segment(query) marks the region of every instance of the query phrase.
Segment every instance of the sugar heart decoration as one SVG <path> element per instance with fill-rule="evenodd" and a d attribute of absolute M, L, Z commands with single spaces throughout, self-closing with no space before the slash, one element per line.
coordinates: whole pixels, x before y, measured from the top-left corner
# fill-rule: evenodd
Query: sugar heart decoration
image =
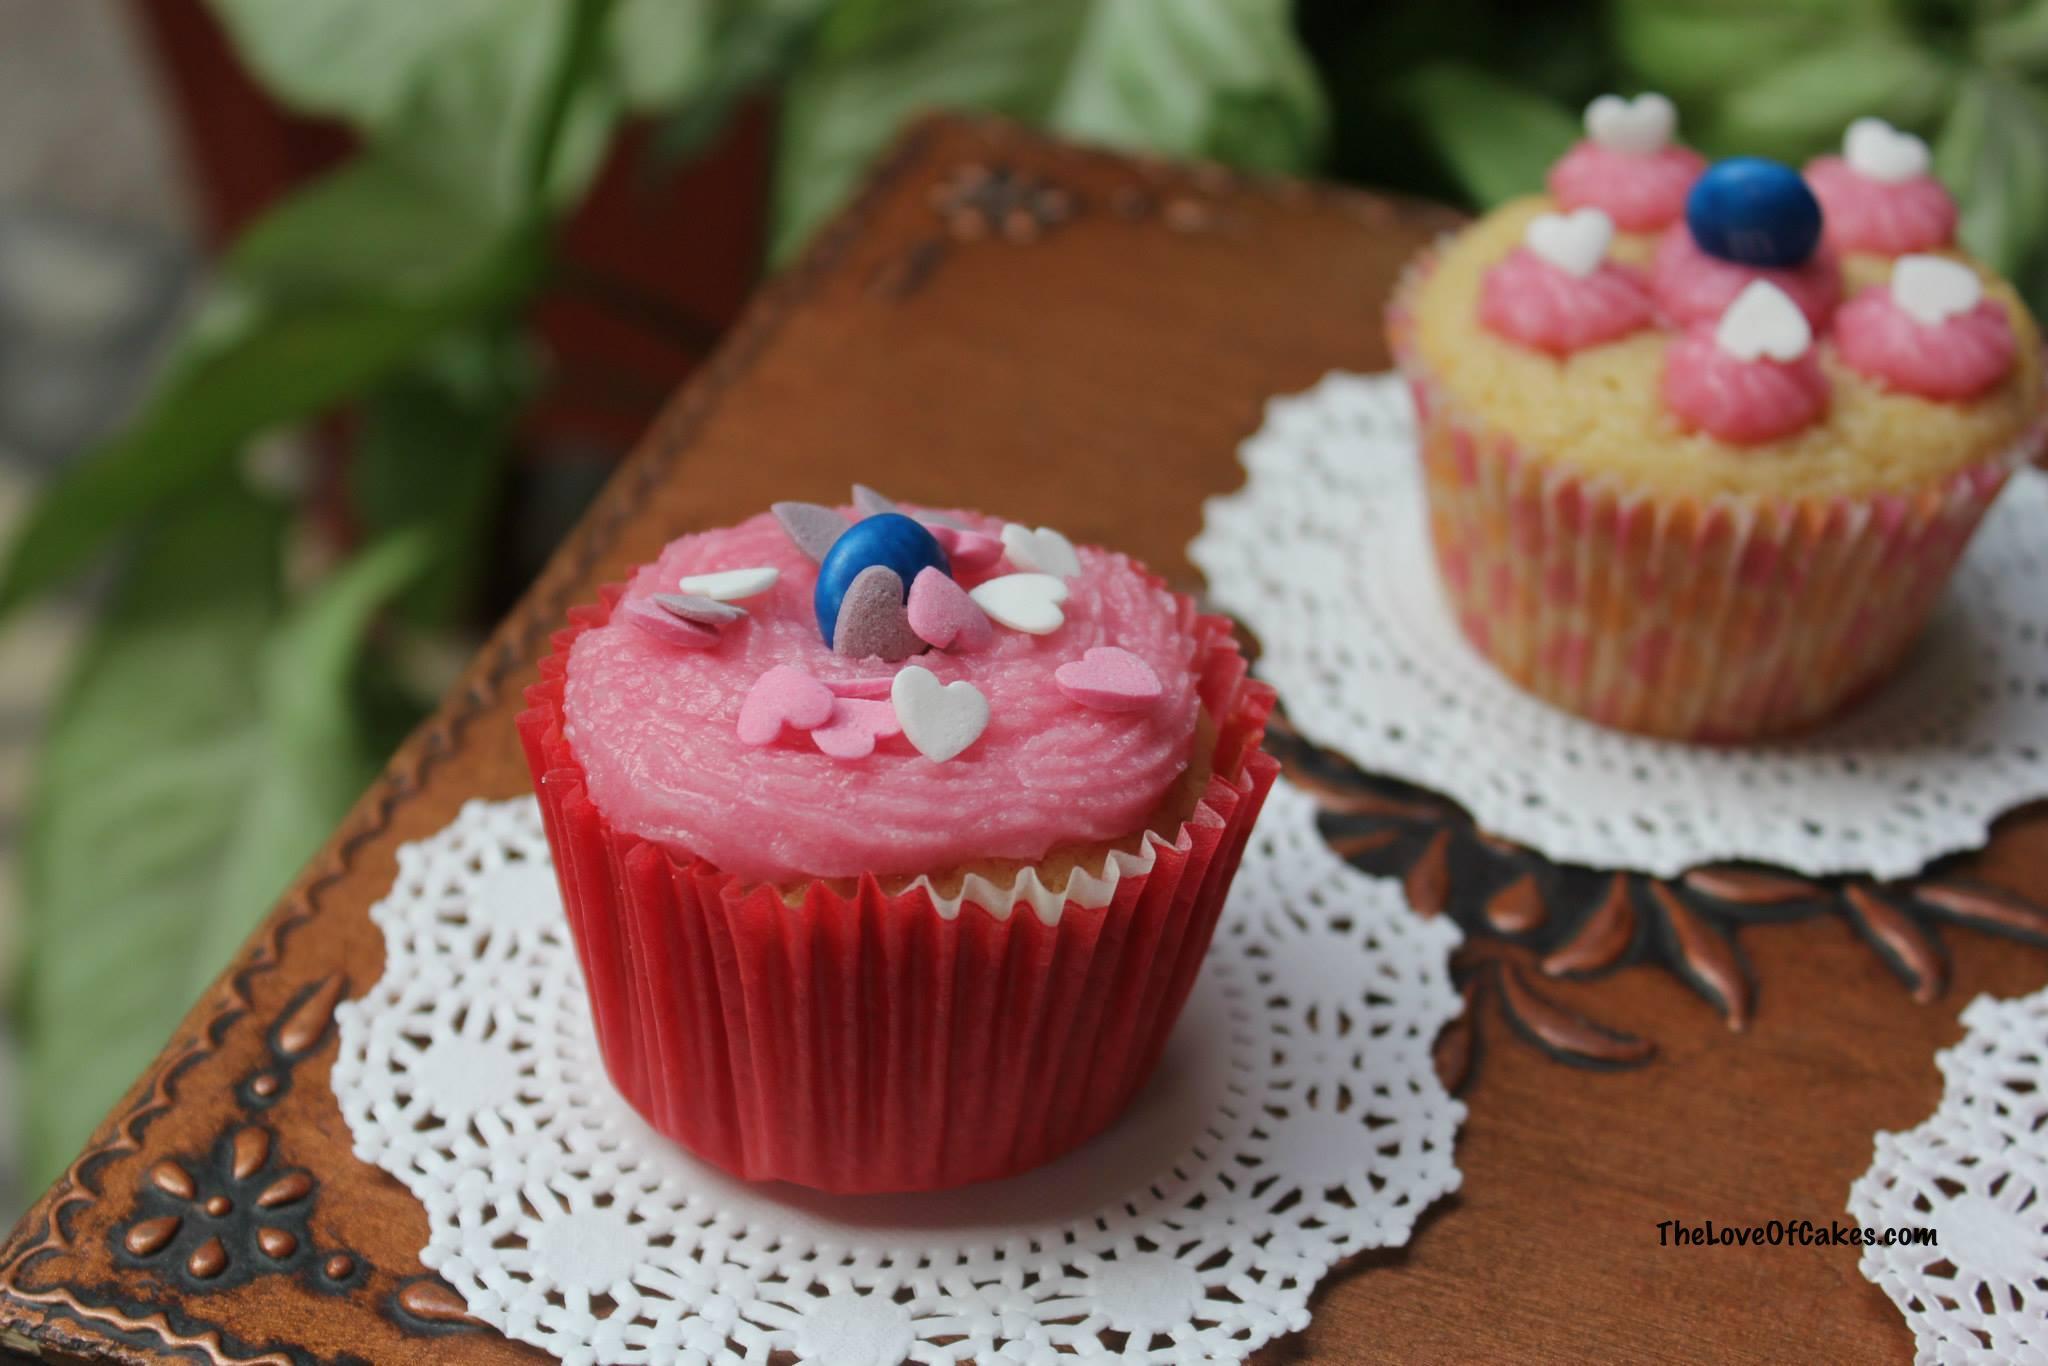
<path fill-rule="evenodd" d="M 820 751 L 835 759 L 854 760 L 864 758 L 873 752 L 878 741 L 901 734 L 903 728 L 890 701 L 840 698 L 826 723 L 810 731 L 811 739 Z"/>
<path fill-rule="evenodd" d="M 741 706 L 738 722 L 738 737 L 747 745 L 762 746 L 775 742 L 785 727 L 808 732 L 827 722 L 837 701 L 831 689 L 804 671 L 791 665 L 776 665 L 761 675 L 750 689 Z"/>
<path fill-rule="evenodd" d="M 891 705 L 907 739 L 925 757 L 935 763 L 949 761 L 974 743 L 984 731 L 990 718 L 987 698 L 972 684 L 964 680 L 942 685 L 930 670 L 912 664 L 897 673 L 892 684 Z"/>
<path fill-rule="evenodd" d="M 698 595 L 684 594 L 655 594 L 649 599 L 672 616 L 700 625 L 715 628 L 746 618 L 748 614 L 746 609 Z"/>
<path fill-rule="evenodd" d="M 886 565 L 871 565 L 856 576 L 843 595 L 833 633 L 833 652 L 853 658 L 877 657 L 892 662 L 918 654 L 926 647 L 908 621 L 901 578 Z"/>
<path fill-rule="evenodd" d="M 871 487 L 857 483 L 852 486 L 852 503 L 863 516 L 869 516 L 901 512 L 896 503 Z"/>
<path fill-rule="evenodd" d="M 1893 266 L 1890 283 L 1891 297 L 1899 309 L 1924 326 L 1937 326 L 1951 318 L 1975 309 L 1983 297 L 1982 281 L 1967 265 L 1945 257 L 1921 254 L 1912 254 L 1900 257 Z"/>
<path fill-rule="evenodd" d="M 895 502 L 871 487 L 857 483 L 852 486 L 852 502 L 864 517 L 892 513 L 913 516 L 931 528 L 942 526 L 960 529 L 960 522 L 946 514 L 934 512 L 907 513 Z"/>
<path fill-rule="evenodd" d="M 952 578 L 936 568 L 928 567 L 919 573 L 912 585 L 907 604 L 907 617 L 910 628 L 923 641 L 937 648 L 965 652 L 983 649 L 993 641 L 993 629 L 985 613 Z"/>
<path fill-rule="evenodd" d="M 1082 706 L 1106 712 L 1128 712 L 1145 710 L 1158 703 L 1164 691 L 1156 672 L 1140 657 L 1119 647 L 1099 646 L 1088 649 L 1082 659 L 1064 664 L 1055 671 L 1055 683 L 1064 696 Z"/>
<path fill-rule="evenodd" d="M 961 529 L 941 524 L 930 524 L 928 528 L 946 554 L 955 574 L 977 574 L 992 567 L 1004 556 L 1005 548 L 999 539 L 984 533 Z"/>
<path fill-rule="evenodd" d="M 1745 362 L 1766 358 L 1782 362 L 1794 361 L 1805 354 L 1813 342 L 1811 327 L 1802 311 L 1781 288 L 1765 280 L 1754 280 L 1741 291 L 1723 314 L 1714 331 L 1717 346 Z"/>
<path fill-rule="evenodd" d="M 987 580 L 970 591 L 969 596 L 991 619 L 1007 628 L 1034 635 L 1050 634 L 1064 624 L 1065 618 L 1061 606 L 1067 599 L 1069 591 L 1063 579 L 1040 573 L 1018 573 Z"/>
<path fill-rule="evenodd" d="M 1544 261 L 1577 278 L 1590 276 L 1604 259 L 1614 236 L 1613 220 L 1603 211 L 1589 206 L 1566 214 L 1545 213 L 1532 219 L 1525 229 L 1524 241 L 1529 250 Z"/>
<path fill-rule="evenodd" d="M 1930 165 L 1930 153 L 1927 143 L 1917 136 L 1897 129 L 1881 118 L 1863 117 L 1851 123 L 1845 133 L 1843 145 L 1844 158 L 1852 170 L 1870 179 L 1888 183 L 1898 183 L 1927 175 Z"/>
<path fill-rule="evenodd" d="M 772 511 L 782 529 L 799 551 L 814 561 L 820 561 L 849 524 L 835 509 L 816 504 L 784 501 L 772 504 Z"/>
<path fill-rule="evenodd" d="M 1614 94 L 1605 94 L 1592 101 L 1585 110 L 1584 125 L 1588 136 L 1601 146 L 1620 152 L 1643 155 L 1658 152 L 1670 143 L 1676 126 L 1676 111 L 1669 98 L 1654 92 L 1644 92 L 1629 100 Z"/>
<path fill-rule="evenodd" d="M 773 587 L 779 579 L 779 571 L 772 567 L 749 567 L 738 569 L 686 576 L 679 581 L 678 587 L 681 593 L 702 596 L 722 603 L 756 596 Z"/>
<path fill-rule="evenodd" d="M 710 626 L 697 623 L 674 614 L 655 601 L 646 599 L 634 599 L 626 602 L 621 610 L 627 621 L 643 633 L 669 644 L 695 649 L 704 649 L 716 646 L 721 638 L 717 630 Z"/>
<path fill-rule="evenodd" d="M 1048 527 L 1030 528 L 1013 523 L 1004 525 L 1001 534 L 1002 544 L 1011 564 L 1020 570 L 1064 577 L 1079 574 L 1081 570 L 1079 559 L 1070 541 L 1058 531 Z"/>

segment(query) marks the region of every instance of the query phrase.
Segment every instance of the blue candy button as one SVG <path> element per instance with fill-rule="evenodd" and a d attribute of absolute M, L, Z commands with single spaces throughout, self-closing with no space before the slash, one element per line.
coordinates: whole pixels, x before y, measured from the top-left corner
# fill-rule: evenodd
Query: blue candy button
<path fill-rule="evenodd" d="M 1820 205 L 1798 171 L 1761 157 L 1735 157 L 1714 164 L 1697 179 L 1686 202 L 1686 222 L 1700 250 L 1723 260 L 1756 267 L 1794 267 L 1809 259 L 1822 237 L 1822 215 Z"/>
<path fill-rule="evenodd" d="M 913 518 L 897 513 L 883 513 L 860 520 L 837 537 L 821 562 L 814 592 L 814 609 L 825 643 L 832 646 L 843 597 L 857 576 L 872 565 L 884 565 L 895 572 L 906 590 L 923 568 L 935 567 L 950 575 L 949 558 L 929 531 Z"/>

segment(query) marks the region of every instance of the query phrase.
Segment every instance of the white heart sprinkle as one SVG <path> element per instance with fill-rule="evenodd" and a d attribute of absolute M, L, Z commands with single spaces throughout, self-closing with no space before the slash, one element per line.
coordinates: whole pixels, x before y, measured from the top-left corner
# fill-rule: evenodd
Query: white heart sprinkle
<path fill-rule="evenodd" d="M 967 748 L 981 735 L 989 720 L 988 699 L 972 684 L 964 680 L 942 685 L 930 670 L 912 664 L 894 674 L 890 701 L 907 740 L 933 763 L 946 762 Z"/>
<path fill-rule="evenodd" d="M 1068 539 L 1058 531 L 1047 527 L 1040 527 L 1035 530 L 1013 522 L 1002 527 L 1001 538 L 1008 559 L 1018 570 L 1039 572 L 1063 577 L 1080 574 L 1081 566 L 1074 548 Z"/>
<path fill-rule="evenodd" d="M 1782 289 L 1766 280 L 1755 280 L 1747 285 L 1723 314 L 1715 330 L 1715 342 L 1723 350 L 1747 362 L 1765 357 L 1782 362 L 1794 361 L 1806 353 L 1812 343 L 1812 330 L 1804 314 Z"/>
<path fill-rule="evenodd" d="M 1851 169 L 1868 178 L 1889 183 L 1911 180 L 1927 174 L 1930 163 L 1929 146 L 1918 136 L 1898 130 L 1881 118 L 1865 117 L 1853 121 L 1846 131 L 1843 144 L 1844 156 Z"/>
<path fill-rule="evenodd" d="M 1601 146 L 1625 153 L 1648 154 L 1662 150 L 1671 141 L 1676 125 L 1676 111 L 1669 98 L 1654 92 L 1643 92 L 1630 101 L 1614 94 L 1601 95 L 1588 105 L 1583 119 L 1588 136 Z"/>
<path fill-rule="evenodd" d="M 971 590 L 969 596 L 993 620 L 1007 628 L 1034 635 L 1050 634 L 1064 624 L 1064 614 L 1060 605 L 1068 599 L 1068 588 L 1061 578 L 1041 573 L 1019 573 L 988 580 Z"/>
<path fill-rule="evenodd" d="M 755 596 L 773 587 L 779 579 L 779 571 L 772 567 L 752 567 L 682 577 L 677 585 L 684 594 L 694 594 L 721 602 L 740 600 Z"/>
<path fill-rule="evenodd" d="M 1983 296 L 1982 282 L 1973 270 L 1954 260 L 1936 255 L 1912 254 L 1899 258 L 1894 265 L 1890 282 L 1891 298 L 1901 310 L 1923 325 L 1935 326 L 1977 307 Z"/>
<path fill-rule="evenodd" d="M 1586 206 L 1567 214 L 1542 214 L 1531 220 L 1525 230 L 1525 245 L 1542 260 L 1576 277 L 1583 278 L 1593 273 L 1604 258 L 1614 235 L 1614 224 L 1606 212 Z"/>

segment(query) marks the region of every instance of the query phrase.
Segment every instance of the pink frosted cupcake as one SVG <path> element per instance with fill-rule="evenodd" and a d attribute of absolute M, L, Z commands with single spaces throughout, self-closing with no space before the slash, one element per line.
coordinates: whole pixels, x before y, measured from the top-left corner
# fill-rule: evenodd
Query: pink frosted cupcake
<path fill-rule="evenodd" d="M 975 514 L 898 510 L 861 490 L 867 513 L 790 503 L 733 528 L 683 537 L 596 604 L 573 613 L 519 719 L 609 1072 L 622 1093 L 657 1128 L 730 1172 L 842 1192 L 934 1189 L 1011 1174 L 1058 1156 L 1110 1123 L 1147 1077 L 1188 992 L 1275 765 L 1257 750 L 1272 694 L 1248 678 L 1229 629 L 1125 557 Z"/>
<path fill-rule="evenodd" d="M 1543 198 L 1507 204 L 1425 254 L 1407 274 L 1389 308 L 1389 337 L 1416 399 L 1431 534 L 1444 591 L 1468 640 L 1510 679 L 1555 705 L 1609 726 L 1678 739 L 1741 741 L 1822 721 L 1885 677 L 1917 637 L 1973 531 L 2012 469 L 2037 446 L 2044 403 L 2039 332 L 2014 290 L 1955 254 L 1874 257 L 1862 229 L 1839 235 L 1820 198 L 1790 167 L 1737 158 L 1698 174 L 1685 194 L 1685 218 L 1666 227 L 1646 277 L 1620 258 L 1629 245 L 1594 211 Z M 1928 186 L 1906 176 L 1884 191 L 1886 221 L 1927 196 Z M 1835 244 L 1856 254 L 1852 282 L 1873 281 L 1846 304 Z M 1665 194 L 1669 172 L 1644 166 L 1642 194 Z"/>

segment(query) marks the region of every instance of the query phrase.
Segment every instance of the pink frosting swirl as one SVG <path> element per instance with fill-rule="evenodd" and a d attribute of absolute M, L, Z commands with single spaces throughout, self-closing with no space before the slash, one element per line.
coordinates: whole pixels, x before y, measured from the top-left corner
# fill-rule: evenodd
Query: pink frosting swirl
<path fill-rule="evenodd" d="M 1581 278 L 1542 259 L 1528 248 L 1522 246 L 1487 271 L 1482 283 L 1478 316 L 1489 329 L 1524 345 L 1561 355 L 1610 341 L 1647 326 L 1654 316 L 1647 286 L 1638 271 L 1608 261 Z"/>
<path fill-rule="evenodd" d="M 1546 178 L 1551 195 L 1568 210 L 1591 206 L 1605 211 L 1622 232 L 1658 232 L 1682 217 L 1688 192 L 1706 165 L 1704 158 L 1689 148 L 1672 144 L 1652 153 L 1624 152 L 1587 139 L 1579 142 L 1552 166 Z"/>
<path fill-rule="evenodd" d="M 989 702 L 988 728 L 957 758 L 935 764 L 900 739 L 887 740 L 859 762 L 833 759 L 800 733 L 759 748 L 742 742 L 736 730 L 740 707 L 755 680 L 774 665 L 795 665 L 830 685 L 888 678 L 901 666 L 834 655 L 822 641 L 811 606 L 817 567 L 795 548 L 769 513 L 736 526 L 677 539 L 632 577 L 623 603 L 674 590 L 680 576 L 738 567 L 773 566 L 781 575 L 774 588 L 744 603 L 750 617 L 727 628 L 715 649 L 678 649 L 634 627 L 624 611 L 576 638 L 567 662 L 564 729 L 593 799 L 615 828 L 695 852 L 730 873 L 779 883 L 810 877 L 935 873 L 985 858 L 1039 859 L 1057 845 L 1121 838 L 1141 828 L 1189 762 L 1198 714 L 1195 609 L 1124 555 L 1080 546 L 1081 574 L 1070 578 L 1064 625 L 1045 637 L 999 628 L 990 647 L 967 655 L 932 651 L 911 659 L 947 682 L 970 680 Z M 1145 711 L 1104 712 L 1078 705 L 1060 693 L 1053 672 L 1095 646 L 1117 646 L 1145 660 L 1163 684 L 1161 701 Z M 1001 521 L 957 513 L 973 529 L 998 534 Z"/>
<path fill-rule="evenodd" d="M 1805 178 L 1823 208 L 1825 240 L 1838 252 L 1863 252 L 1892 256 L 1940 249 L 1953 244 L 1958 220 L 1957 206 L 1946 188 L 1932 176 L 1923 175 L 1896 182 L 1881 181 L 1859 174 L 1840 156 L 1815 158 L 1804 171 Z"/>
<path fill-rule="evenodd" d="M 1974 308 L 1929 326 L 1899 308 L 1887 285 L 1865 288 L 1839 310 L 1834 327 L 1838 352 L 1850 367 L 1894 389 L 1932 399 L 1956 400 L 1974 397 L 1997 385 L 2011 370 L 2016 356 L 2016 341 L 2005 309 L 1992 299 L 1981 299 Z"/>
<path fill-rule="evenodd" d="M 1803 266 L 1784 268 L 1753 267 L 1719 259 L 1699 249 L 1686 225 L 1681 222 L 1667 231 L 1660 240 L 1652 266 L 1652 290 L 1657 307 L 1670 322 L 1681 327 L 1698 322 L 1715 322 L 1750 282 L 1763 279 L 1781 287 L 1806 316 L 1816 334 L 1823 332 L 1840 298 L 1841 284 L 1838 261 L 1825 244 Z"/>
<path fill-rule="evenodd" d="M 1666 407 L 1688 427 L 1733 444 L 1755 444 L 1786 436 L 1808 425 L 1826 410 L 1829 389 L 1812 348 L 1791 363 L 1764 358 L 1748 362 L 1719 347 L 1713 323 L 1698 323 L 1670 342 L 1660 390 Z"/>

